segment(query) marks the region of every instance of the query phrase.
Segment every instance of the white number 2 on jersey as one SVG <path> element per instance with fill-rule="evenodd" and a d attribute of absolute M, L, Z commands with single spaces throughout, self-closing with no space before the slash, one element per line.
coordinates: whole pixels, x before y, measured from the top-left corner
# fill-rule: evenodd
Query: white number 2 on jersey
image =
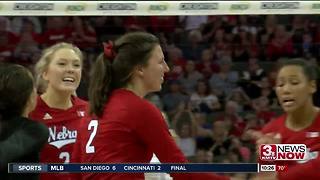
<path fill-rule="evenodd" d="M 88 126 L 88 130 L 90 131 L 91 129 L 92 131 L 90 135 L 89 139 L 86 145 L 86 153 L 94 153 L 95 151 L 95 147 L 91 145 L 92 142 L 97 132 L 98 124 L 98 120 L 91 120 Z"/>

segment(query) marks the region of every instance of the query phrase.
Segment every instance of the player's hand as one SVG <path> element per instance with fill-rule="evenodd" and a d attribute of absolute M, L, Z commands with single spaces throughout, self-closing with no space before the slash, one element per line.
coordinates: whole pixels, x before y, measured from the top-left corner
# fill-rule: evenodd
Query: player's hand
<path fill-rule="evenodd" d="M 251 139 L 257 140 L 256 141 L 256 148 L 257 154 L 259 154 L 259 150 L 261 145 L 264 144 L 280 144 L 281 142 L 281 135 L 278 133 L 271 133 L 263 134 L 262 132 L 253 130 L 248 130 L 247 133 Z"/>
<path fill-rule="evenodd" d="M 251 139 L 256 140 L 257 145 L 266 144 L 277 144 L 281 143 L 281 135 L 278 133 L 271 133 L 263 134 L 262 132 L 254 130 L 248 130 L 246 133 Z"/>
<path fill-rule="evenodd" d="M 256 143 L 259 147 L 262 144 L 280 144 L 281 142 L 281 137 L 280 133 L 268 133 L 266 134 L 265 134 L 261 136 L 257 139 Z"/>

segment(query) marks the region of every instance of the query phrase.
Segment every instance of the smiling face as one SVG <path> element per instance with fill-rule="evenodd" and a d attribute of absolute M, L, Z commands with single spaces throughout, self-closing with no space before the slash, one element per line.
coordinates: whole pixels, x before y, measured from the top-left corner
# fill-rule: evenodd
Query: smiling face
<path fill-rule="evenodd" d="M 303 71 L 303 68 L 297 65 L 288 65 L 281 68 L 278 74 L 276 82 L 276 93 L 279 101 L 284 111 L 288 113 L 296 110 L 305 106 L 309 103 L 312 103 L 312 94 L 316 91 L 315 84 L 307 78 Z"/>
<path fill-rule="evenodd" d="M 147 65 L 142 67 L 140 71 L 142 72 L 141 75 L 142 80 L 144 89 L 147 93 L 152 92 L 160 91 L 162 86 L 162 84 L 164 81 L 164 74 L 169 71 L 169 68 L 164 59 L 164 56 L 161 48 L 160 45 L 156 45 L 152 52 Z"/>
<path fill-rule="evenodd" d="M 76 90 L 80 83 L 81 76 L 82 62 L 79 57 L 74 50 L 67 48 L 63 48 L 59 49 L 54 53 L 46 71 L 43 74 L 43 79 L 47 81 L 48 83 L 48 89 L 51 88 L 57 91 L 62 91 L 72 93 Z"/>

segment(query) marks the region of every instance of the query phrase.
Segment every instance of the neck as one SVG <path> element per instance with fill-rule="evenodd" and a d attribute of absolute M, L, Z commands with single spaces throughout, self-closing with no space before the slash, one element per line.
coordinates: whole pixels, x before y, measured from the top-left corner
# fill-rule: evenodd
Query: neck
<path fill-rule="evenodd" d="M 68 92 L 60 92 L 55 90 L 49 87 L 45 93 L 41 95 L 41 97 L 46 104 L 51 108 L 63 109 L 64 110 L 68 109 L 73 106 L 72 105 L 71 96 L 72 94 Z"/>
<path fill-rule="evenodd" d="M 315 107 L 314 107 L 312 103 L 308 103 L 308 105 L 306 105 L 299 109 L 294 112 L 288 114 L 286 121 L 286 126 L 290 129 L 297 131 L 304 129 L 311 125 L 316 117 L 319 111 L 319 109 Z"/>
<path fill-rule="evenodd" d="M 141 85 L 138 84 L 140 83 L 131 83 L 131 84 L 129 83 L 124 89 L 131 91 L 138 96 L 142 98 L 147 94 L 147 93 Z"/>

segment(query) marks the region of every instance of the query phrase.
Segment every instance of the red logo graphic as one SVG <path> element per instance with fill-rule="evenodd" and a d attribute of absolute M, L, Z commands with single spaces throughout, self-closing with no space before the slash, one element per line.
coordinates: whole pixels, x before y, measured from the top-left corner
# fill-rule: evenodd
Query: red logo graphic
<path fill-rule="evenodd" d="M 260 159 L 265 161 L 271 160 L 275 160 L 277 159 L 276 155 L 277 153 L 277 148 L 275 144 L 268 145 L 264 144 L 260 146 Z"/>

